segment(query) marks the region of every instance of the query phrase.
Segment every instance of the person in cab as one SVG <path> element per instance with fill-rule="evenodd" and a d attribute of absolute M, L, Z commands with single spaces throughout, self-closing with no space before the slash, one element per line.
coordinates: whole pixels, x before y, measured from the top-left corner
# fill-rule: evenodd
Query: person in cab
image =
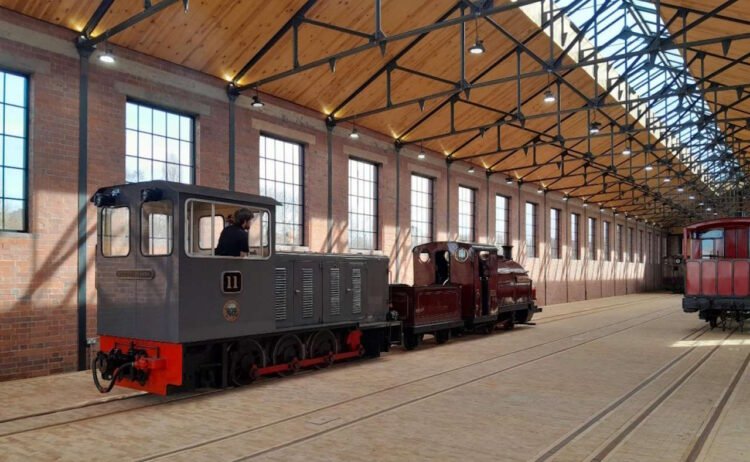
<path fill-rule="evenodd" d="M 220 256 L 245 257 L 249 252 L 249 241 L 248 232 L 251 222 L 254 217 L 252 212 L 246 208 L 241 208 L 234 212 L 234 218 L 233 223 L 223 229 L 219 238 L 218 244 L 215 250 L 215 255 Z"/>

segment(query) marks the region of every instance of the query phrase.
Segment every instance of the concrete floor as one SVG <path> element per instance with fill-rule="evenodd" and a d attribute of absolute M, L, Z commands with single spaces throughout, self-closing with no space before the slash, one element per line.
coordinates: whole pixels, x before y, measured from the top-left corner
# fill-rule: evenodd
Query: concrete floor
<path fill-rule="evenodd" d="M 160 398 L 120 390 L 103 398 L 95 391 L 89 374 L 75 373 L 0 384 L 0 461 L 81 460 L 260 461 L 410 461 L 415 460 L 528 461 L 746 461 L 750 460 L 750 370 L 750 333 L 708 331 L 696 315 L 682 314 L 679 295 L 639 294 L 546 307 L 536 326 L 485 336 L 468 336 L 438 347 L 428 340 L 422 348 L 408 354 L 397 348 L 380 359 L 342 364 L 325 371 L 306 372 L 293 377 L 263 380 L 247 388 Z"/>

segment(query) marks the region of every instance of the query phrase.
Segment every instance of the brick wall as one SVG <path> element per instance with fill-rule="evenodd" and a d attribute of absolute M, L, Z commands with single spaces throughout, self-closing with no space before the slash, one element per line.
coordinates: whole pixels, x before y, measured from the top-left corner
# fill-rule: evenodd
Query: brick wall
<path fill-rule="evenodd" d="M 259 137 L 262 133 L 299 141 L 305 147 L 305 249 L 326 252 L 329 240 L 334 252 L 348 252 L 347 207 L 347 159 L 352 156 L 377 163 L 379 170 L 379 251 L 391 259 L 391 281 L 411 282 L 410 173 L 419 173 L 434 178 L 434 235 L 437 240 L 453 239 L 457 236 L 458 184 L 476 189 L 476 241 L 492 244 L 495 233 L 495 194 L 511 196 L 511 237 L 516 258 L 531 271 L 541 305 L 635 292 L 657 287 L 658 264 L 581 259 L 573 261 L 569 256 L 568 216 L 573 210 L 581 214 L 581 244 L 585 247 L 586 216 L 597 216 L 600 247 L 602 219 L 611 221 L 613 252 L 615 247 L 614 222 L 644 230 L 644 225 L 599 212 L 598 208 L 583 209 L 578 201 L 563 202 L 558 194 L 538 195 L 534 186 L 506 185 L 502 176 L 493 176 L 488 183 L 483 173 L 467 174 L 467 164 L 455 163 L 448 168 L 441 154 L 429 153 L 426 160 L 418 160 L 416 151 L 404 148 L 397 156 L 391 139 L 365 131 L 359 141 L 349 139 L 345 126 L 327 131 L 321 114 L 269 97 L 263 110 L 252 109 L 246 96 L 236 102 L 236 190 L 258 193 Z M 77 331 L 76 315 L 78 111 L 79 63 L 71 32 L 0 9 L 0 69 L 24 72 L 30 76 L 29 233 L 0 233 L 0 380 L 75 370 Z M 108 67 L 93 57 L 90 62 L 88 194 L 92 194 L 98 187 L 125 182 L 125 102 L 130 98 L 196 115 L 196 183 L 221 188 L 228 187 L 228 104 L 223 81 L 130 51 L 115 48 L 117 63 Z M 96 239 L 96 216 L 93 207 L 88 208 L 88 336 L 95 335 L 96 305 L 93 261 Z M 539 259 L 525 256 L 523 207 L 526 200 L 538 203 Z M 561 208 L 563 258 L 548 258 L 549 208 Z M 331 141 L 333 228 L 328 232 L 328 137 Z"/>

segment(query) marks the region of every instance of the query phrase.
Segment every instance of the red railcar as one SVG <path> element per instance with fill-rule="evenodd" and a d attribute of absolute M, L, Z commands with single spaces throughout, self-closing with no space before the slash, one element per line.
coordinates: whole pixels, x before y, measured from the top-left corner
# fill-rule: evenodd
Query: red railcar
<path fill-rule="evenodd" d="M 750 315 L 750 218 L 727 218 L 702 222 L 688 226 L 684 229 L 685 281 L 685 295 L 683 299 L 683 311 L 688 312 L 699 312 L 699 317 L 709 322 L 712 327 L 729 318 L 737 320 L 741 326 Z"/>
<path fill-rule="evenodd" d="M 424 333 L 433 333 L 439 343 L 446 341 L 452 333 L 465 330 L 472 330 L 489 333 L 499 324 L 508 329 L 519 323 L 529 323 L 534 313 L 542 310 L 535 303 L 535 291 L 526 271 L 510 258 L 510 246 L 505 246 L 503 255 L 498 255 L 497 248 L 493 246 L 448 241 L 450 242 L 432 242 L 417 246 L 413 249 L 414 287 L 393 284 L 390 289 L 392 309 L 398 312 L 403 324 L 404 346 L 409 349 L 417 347 Z"/>

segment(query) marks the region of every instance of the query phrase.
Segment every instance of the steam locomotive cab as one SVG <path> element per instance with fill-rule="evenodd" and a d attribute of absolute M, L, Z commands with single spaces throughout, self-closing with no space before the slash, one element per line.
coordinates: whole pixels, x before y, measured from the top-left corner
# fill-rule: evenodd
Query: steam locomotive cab
<path fill-rule="evenodd" d="M 387 319 L 387 257 L 283 253 L 274 251 L 276 201 L 265 197 L 164 182 L 151 182 L 103 188 L 91 198 L 99 211 L 96 271 L 100 349 L 92 368 L 96 382 L 103 392 L 117 384 L 161 394 L 175 387 L 223 386 L 244 384 L 263 374 L 291 372 L 301 367 L 326 365 L 336 360 L 363 355 L 376 355 L 388 349 L 391 328 L 398 325 Z M 238 256 L 217 255 L 217 246 L 222 232 L 238 209 L 247 209 L 252 216 L 247 231 L 247 251 Z M 111 381 L 107 386 L 100 385 L 100 379 Z"/>

